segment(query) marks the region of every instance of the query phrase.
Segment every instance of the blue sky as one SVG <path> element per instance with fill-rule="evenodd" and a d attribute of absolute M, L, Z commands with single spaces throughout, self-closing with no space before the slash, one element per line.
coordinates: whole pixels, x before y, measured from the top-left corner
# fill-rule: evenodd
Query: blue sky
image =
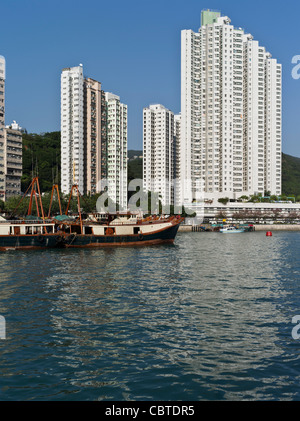
<path fill-rule="evenodd" d="M 96 0 L 83 1 L 71 0 L 0 0 L 0 18 L 1 22 L 0 55 L 5 56 L 7 68 L 6 93 L 6 124 L 16 120 L 31 133 L 60 130 L 60 73 L 63 68 L 83 64 L 85 75 L 100 81 L 104 90 L 120 95 L 122 101 L 128 105 L 128 149 L 142 149 L 142 108 L 152 103 L 160 103 L 176 113 L 180 112 L 180 30 L 185 29 L 199 30 L 201 9 L 216 9 L 231 18 L 232 24 L 249 32 L 283 64 L 283 152 L 300 157 L 300 81 L 292 78 L 292 57 L 300 54 L 300 4 L 295 1 L 286 0 L 283 7 L 270 0 L 244 2 L 233 0 L 220 1 L 172 0 L 121 0 L 108 1 Z"/>

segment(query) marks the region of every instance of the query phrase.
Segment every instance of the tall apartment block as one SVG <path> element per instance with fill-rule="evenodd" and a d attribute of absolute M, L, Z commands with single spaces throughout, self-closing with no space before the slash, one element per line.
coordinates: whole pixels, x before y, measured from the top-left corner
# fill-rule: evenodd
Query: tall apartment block
<path fill-rule="evenodd" d="M 170 205 L 174 204 L 174 187 L 173 182 L 175 178 L 175 170 L 176 160 L 175 155 L 176 151 L 175 134 L 177 128 L 173 112 L 159 104 L 151 105 L 143 110 L 143 190 L 155 192 L 160 194 L 163 205 Z"/>
<path fill-rule="evenodd" d="M 94 195 L 99 192 L 99 180 L 107 178 L 107 139 L 106 108 L 105 92 L 101 88 L 101 83 L 90 78 L 86 78 L 84 81 L 84 166 L 85 174 L 84 178 L 85 184 L 84 191 L 88 194 Z"/>
<path fill-rule="evenodd" d="M 6 67 L 5 58 L 0 55 L 0 200 L 5 201 L 11 197 L 16 196 L 21 194 L 22 161 L 22 136 L 21 129 L 15 122 L 10 126 L 5 127 L 5 89 Z"/>
<path fill-rule="evenodd" d="M 5 58 L 2 56 L 0 56 L 0 200 L 5 200 L 5 157 L 4 140 L 5 118 L 5 75 L 6 69 Z"/>
<path fill-rule="evenodd" d="M 181 184 L 180 180 L 181 168 L 180 154 L 181 146 L 181 114 L 178 114 L 174 116 L 174 130 L 175 134 L 174 141 L 174 151 L 173 155 L 174 169 L 173 175 L 174 183 L 173 181 L 174 189 L 174 204 L 178 204 L 182 203 L 181 200 Z"/>
<path fill-rule="evenodd" d="M 81 65 L 77 67 L 63 69 L 61 76 L 61 189 L 64 194 L 69 194 L 73 185 L 78 185 L 80 192 L 84 192 L 84 106 L 83 83 L 83 69 Z"/>
<path fill-rule="evenodd" d="M 185 29 L 181 35 L 181 125 L 180 172 L 181 185 L 179 191 L 180 203 L 191 203 L 195 200 L 197 190 L 201 190 L 203 198 L 214 199 L 225 197 L 235 199 L 244 195 L 263 194 L 267 191 L 277 195 L 281 195 L 281 161 L 282 129 L 281 125 L 282 103 L 282 68 L 267 50 L 242 29 L 233 27 L 229 18 L 213 11 L 203 11 L 201 17 L 201 26 L 198 33 Z"/>
<path fill-rule="evenodd" d="M 4 135 L 5 165 L 4 169 L 5 175 L 5 195 L 4 199 L 5 201 L 12 197 L 17 196 L 21 194 L 22 161 L 22 134 L 21 129 L 15 121 L 12 125 L 8 126 L 4 129 Z"/>
<path fill-rule="evenodd" d="M 77 184 L 81 193 L 94 195 L 102 191 L 101 180 L 108 179 L 108 194 L 114 202 L 120 204 L 123 208 L 127 208 L 127 106 L 121 103 L 118 96 L 103 91 L 100 82 L 83 76 L 83 66 L 63 69 L 61 76 L 61 134 L 62 138 L 61 147 L 61 162 L 62 166 L 61 187 L 63 193 L 68 194 L 74 184 Z"/>
<path fill-rule="evenodd" d="M 108 191 L 110 197 L 114 202 L 119 204 L 123 209 L 127 209 L 127 105 L 121 103 L 119 96 L 107 92 L 105 96 L 107 108 L 107 169 Z"/>

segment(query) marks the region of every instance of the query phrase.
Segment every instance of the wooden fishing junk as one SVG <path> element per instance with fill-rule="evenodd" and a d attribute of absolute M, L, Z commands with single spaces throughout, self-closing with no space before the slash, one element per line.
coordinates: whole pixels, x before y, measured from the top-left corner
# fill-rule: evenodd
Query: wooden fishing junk
<path fill-rule="evenodd" d="M 48 215 L 47 218 L 44 212 L 38 178 L 34 178 L 31 184 L 12 215 L 15 215 L 20 204 L 31 188 L 28 212 L 27 217 L 20 219 L 0 219 L 0 250 L 36 249 L 49 248 L 82 248 L 128 246 L 139 246 L 154 245 L 166 243 L 173 243 L 183 218 L 179 216 L 151 216 L 146 219 L 132 213 L 102 214 L 93 214 L 87 219 L 83 219 L 80 206 L 80 194 L 76 185 L 72 187 L 69 200 L 65 214 L 63 214 L 57 185 L 53 185 Z M 78 210 L 78 217 L 70 218 L 68 214 L 71 200 L 76 191 Z M 51 208 L 55 191 L 57 192 L 60 211 L 59 215 L 51 218 Z M 34 201 L 37 209 L 37 217 L 32 217 L 32 210 Z"/>

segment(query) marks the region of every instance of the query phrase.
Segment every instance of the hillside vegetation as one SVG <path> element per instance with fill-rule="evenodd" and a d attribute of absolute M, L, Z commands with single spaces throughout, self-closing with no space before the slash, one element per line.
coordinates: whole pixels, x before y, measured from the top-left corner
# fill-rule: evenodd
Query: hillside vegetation
<path fill-rule="evenodd" d="M 53 183 L 60 185 L 61 165 L 61 161 L 60 156 L 61 152 L 60 147 L 60 131 L 37 134 L 23 134 L 23 166 L 22 189 L 23 193 L 26 190 L 34 176 L 38 176 L 40 181 L 41 190 L 44 192 L 51 191 Z M 300 199 L 300 158 L 294 157 L 289 155 L 283 154 L 282 163 L 282 193 L 287 196 L 294 195 Z M 135 179 L 143 179 L 143 158 L 133 159 L 134 156 L 142 156 L 142 151 L 136 150 L 128 150 L 128 181 Z"/>
<path fill-rule="evenodd" d="M 300 158 L 294 157 L 289 155 L 283 154 L 282 159 L 282 193 L 287 196 L 294 194 L 298 201 L 300 198 Z"/>
<path fill-rule="evenodd" d="M 51 191 L 53 183 L 60 184 L 60 171 L 61 173 L 60 156 L 61 153 L 60 148 L 61 141 L 60 132 L 49 132 L 51 133 L 35 134 L 23 134 L 23 166 L 22 191 L 25 192 L 32 180 L 33 176 L 38 176 L 41 190 L 43 192 Z"/>

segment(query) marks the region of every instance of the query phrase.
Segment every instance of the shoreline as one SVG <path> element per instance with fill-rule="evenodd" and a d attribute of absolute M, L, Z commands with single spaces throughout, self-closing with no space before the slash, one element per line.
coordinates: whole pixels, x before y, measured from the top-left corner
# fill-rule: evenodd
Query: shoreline
<path fill-rule="evenodd" d="M 299 231 L 300 233 L 300 223 L 299 225 L 293 224 L 275 224 L 273 225 L 254 225 L 255 229 L 255 232 L 259 232 L 278 231 Z M 181 225 L 178 232 L 202 232 L 200 231 L 193 231 L 193 226 L 183 225 Z"/>

